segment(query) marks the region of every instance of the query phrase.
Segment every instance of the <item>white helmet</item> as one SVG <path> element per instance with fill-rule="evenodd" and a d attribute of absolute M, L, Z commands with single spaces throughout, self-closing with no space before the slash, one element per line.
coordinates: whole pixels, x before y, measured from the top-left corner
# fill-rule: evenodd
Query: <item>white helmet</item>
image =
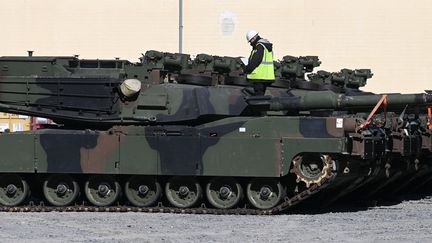
<path fill-rule="evenodd" d="M 254 30 L 249 30 L 246 34 L 246 38 L 249 43 L 251 40 L 252 39 L 257 35 L 258 35 L 258 32 Z"/>

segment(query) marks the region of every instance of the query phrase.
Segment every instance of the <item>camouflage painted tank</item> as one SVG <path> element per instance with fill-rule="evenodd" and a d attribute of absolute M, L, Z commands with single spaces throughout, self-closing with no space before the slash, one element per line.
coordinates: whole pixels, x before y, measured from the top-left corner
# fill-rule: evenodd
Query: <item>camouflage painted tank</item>
<path fill-rule="evenodd" d="M 306 81 L 305 74 L 321 64 L 317 57 L 285 57 L 275 65 L 277 79 L 264 96 L 255 96 L 242 73 L 240 59 L 199 54 L 192 60 L 189 55 L 148 51 L 138 64 L 123 60 L 86 60 L 75 57 L 0 57 L 0 111 L 49 118 L 57 123 L 35 131 L 0 134 L 0 204 L 7 206 L 27 205 L 29 196 L 58 207 L 80 204 L 83 200 L 95 206 L 132 205 L 136 207 L 193 208 L 194 212 L 239 213 L 246 208 L 255 213 L 279 213 L 306 199 L 329 203 L 352 196 L 375 185 L 374 191 L 368 190 L 371 197 L 388 188 L 391 183 L 414 183 L 430 175 L 429 157 L 431 149 L 430 115 L 425 112 L 432 103 L 431 94 L 396 94 L 380 95 L 358 91 L 372 75 L 368 70 L 343 70 L 339 73 L 319 72 Z M 383 104 L 386 112 L 368 114 L 378 104 Z"/>

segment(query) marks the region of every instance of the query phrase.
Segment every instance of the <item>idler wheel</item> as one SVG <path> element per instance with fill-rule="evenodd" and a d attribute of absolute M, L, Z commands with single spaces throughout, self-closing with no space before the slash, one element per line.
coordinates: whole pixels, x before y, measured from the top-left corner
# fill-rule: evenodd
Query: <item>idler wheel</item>
<path fill-rule="evenodd" d="M 119 184 L 114 177 L 107 175 L 97 175 L 89 177 L 85 184 L 85 194 L 90 203 L 96 206 L 109 206 L 116 202 L 120 195 L 121 188 Z"/>
<path fill-rule="evenodd" d="M 323 181 L 329 176 L 331 168 L 333 164 L 332 158 L 328 155 L 322 155 L 308 154 L 306 155 L 299 155 L 294 158 L 292 162 L 292 167 L 291 172 L 297 176 L 296 182 L 298 183 L 302 181 L 305 183 L 307 188 L 309 188 L 311 184 L 316 184 L 321 185 Z"/>
<path fill-rule="evenodd" d="M 131 176 L 125 185 L 125 193 L 126 197 L 129 201 L 129 202 L 135 206 L 141 207 L 145 207 L 152 206 L 157 203 L 160 198 L 162 194 L 162 189 L 159 183 L 155 177 L 151 176 Z"/>
<path fill-rule="evenodd" d="M 206 188 L 206 195 L 208 200 L 210 204 L 216 208 L 225 209 L 232 208 L 236 206 L 240 202 L 243 197 L 243 190 L 241 186 L 234 178 L 228 177 L 215 177 L 207 183 Z"/>
<path fill-rule="evenodd" d="M 0 176 L 0 204 L 6 206 L 15 206 L 19 205 L 28 197 L 29 193 L 29 187 L 27 183 L 23 178 L 18 175 L 12 174 L 4 174 Z"/>
<path fill-rule="evenodd" d="M 255 178 L 250 181 L 247 186 L 247 197 L 252 206 L 259 209 L 269 209 L 274 207 L 280 203 L 281 199 L 285 196 L 285 192 L 281 184 L 278 180 L 270 178 Z"/>
<path fill-rule="evenodd" d="M 173 206 L 181 208 L 187 208 L 192 207 L 200 201 L 202 197 L 202 189 L 200 185 L 195 178 L 185 177 L 173 177 L 166 183 L 165 190 L 165 194 L 168 200 Z"/>
<path fill-rule="evenodd" d="M 52 175 L 47 178 L 44 182 L 43 187 L 43 192 L 46 199 L 49 203 L 55 206 L 66 206 L 70 205 L 75 201 L 79 194 L 79 186 L 76 180 L 74 180 L 71 176 L 64 174 L 57 175 Z"/>

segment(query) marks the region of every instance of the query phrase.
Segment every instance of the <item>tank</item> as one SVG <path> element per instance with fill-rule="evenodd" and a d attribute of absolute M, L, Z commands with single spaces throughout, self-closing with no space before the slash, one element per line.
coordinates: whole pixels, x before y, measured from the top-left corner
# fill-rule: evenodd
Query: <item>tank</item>
<path fill-rule="evenodd" d="M 306 81 L 306 75 L 321 63 L 316 56 L 298 57 L 287 56 L 275 65 L 277 79 L 263 96 L 256 96 L 248 86 L 239 58 L 200 54 L 193 58 L 186 54 L 148 51 L 135 63 L 119 59 L 106 60 L 71 57 L 0 57 L 0 111 L 52 119 L 55 123 L 34 131 L 0 134 L 0 203 L 5 210 L 18 209 L 42 202 L 53 210 L 78 209 L 84 205 L 96 210 L 100 208 L 146 211 L 190 213 L 275 214 L 284 212 L 296 205 L 303 206 L 316 202 L 325 205 L 355 197 L 375 183 L 380 183 L 368 192 L 367 198 L 374 198 L 384 192 L 393 193 L 388 187 L 396 182 L 398 191 L 411 185 L 423 186 L 416 182 L 430 176 L 429 156 L 431 151 L 430 114 L 425 113 L 432 104 L 432 95 L 428 93 L 412 94 L 376 94 L 363 92 L 359 90 L 373 74 L 367 69 L 350 70 L 344 69 L 338 74 L 319 72 Z M 381 105 L 385 112 L 376 112 Z"/>

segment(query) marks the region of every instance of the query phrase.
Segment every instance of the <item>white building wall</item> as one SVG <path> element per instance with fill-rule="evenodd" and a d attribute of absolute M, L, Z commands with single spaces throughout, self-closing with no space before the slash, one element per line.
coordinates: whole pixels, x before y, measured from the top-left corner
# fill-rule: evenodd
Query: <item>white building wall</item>
<path fill-rule="evenodd" d="M 233 56 L 248 55 L 250 50 L 244 36 L 247 30 L 254 29 L 274 43 L 276 59 L 286 55 L 318 55 L 323 63 L 320 68 L 330 71 L 337 71 L 343 68 L 371 68 L 375 74 L 366 89 L 376 92 L 420 92 L 425 89 L 432 89 L 430 70 L 432 65 L 432 3 L 427 0 L 404 1 L 400 0 L 354 0 L 350 1 L 338 0 L 281 0 L 269 1 L 247 0 L 184 0 L 184 52 L 193 54 L 204 53 Z M 162 0 L 154 1 L 132 0 L 125 1 L 105 0 L 79 0 L 69 1 L 47 0 L 36 1 L 24 0 L 0 0 L 0 55 L 25 55 L 25 50 L 34 50 L 36 55 L 66 55 L 79 54 L 84 58 L 107 58 L 120 57 L 134 61 L 147 50 L 152 49 L 171 52 L 178 51 L 178 0 Z"/>

